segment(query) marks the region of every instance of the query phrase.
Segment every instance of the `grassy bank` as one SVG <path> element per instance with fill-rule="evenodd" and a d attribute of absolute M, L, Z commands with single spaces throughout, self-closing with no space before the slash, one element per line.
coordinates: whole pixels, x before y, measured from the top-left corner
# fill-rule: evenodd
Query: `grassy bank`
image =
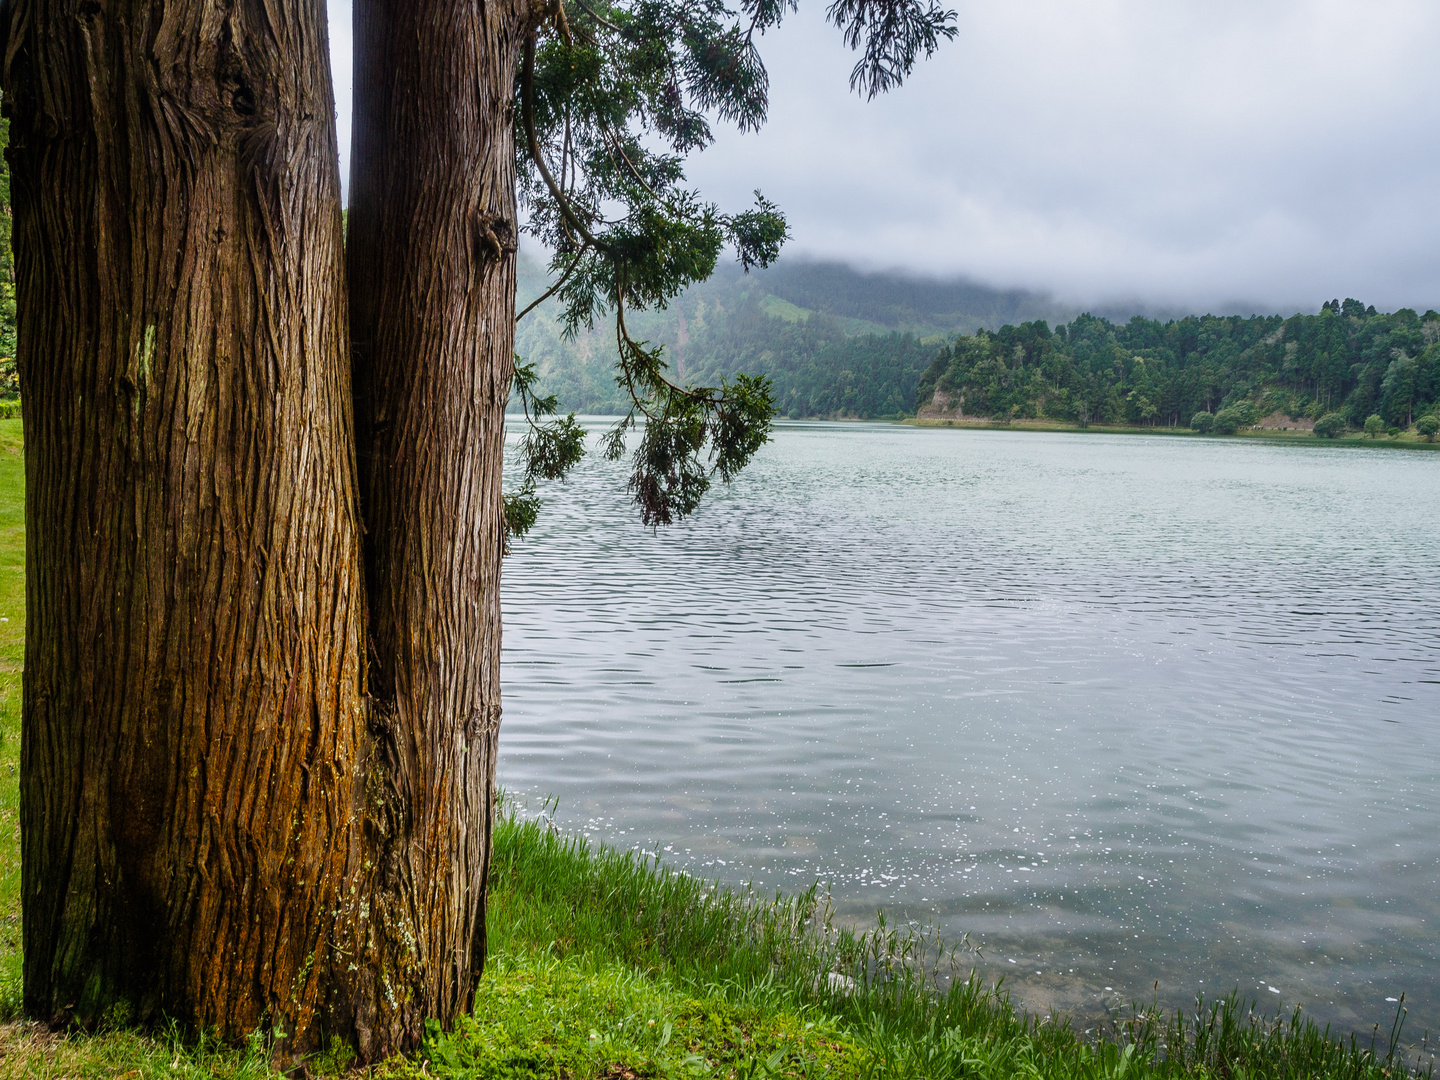
<path fill-rule="evenodd" d="M 1350 431 L 1334 439 L 1321 438 L 1308 431 L 1293 429 L 1252 429 L 1225 436 L 1201 433 L 1185 427 L 1144 426 L 1140 427 L 1094 424 L 1082 428 L 1078 424 L 1060 421 L 1019 419 L 1007 422 L 1001 421 L 935 418 L 911 418 L 902 422 L 909 426 L 985 430 L 1062 432 L 1089 434 L 1149 435 L 1214 440 L 1254 440 L 1296 443 L 1315 446 L 1333 446 L 1338 445 L 1399 448 L 1440 451 L 1440 441 L 1430 442 L 1411 429 L 1392 437 L 1385 433 L 1373 439 L 1360 431 Z"/>
<path fill-rule="evenodd" d="M 497 825 L 488 926 L 490 958 L 472 1013 L 451 1033 L 432 1032 L 422 1054 L 369 1069 L 374 1077 L 602 1078 L 874 1078 L 1026 1077 L 1087 1080 L 1197 1077 L 1254 1080 L 1320 1076 L 1392 1080 L 1406 1074 L 1399 1038 L 1341 1043 L 1298 1017 L 1262 1016 L 1236 1000 L 1204 1005 L 1185 1018 L 1135 1009 L 1098 1040 L 1084 1038 L 1063 1023 L 1018 1014 L 1002 990 L 968 977 L 967 953 L 945 951 L 934 938 L 910 928 L 884 927 L 862 934 L 832 925 L 823 896 L 767 897 L 721 888 L 663 867 L 643 855 L 599 848 L 555 831 L 546 821 L 503 812 Z M 16 810 L 24 560 L 23 507 L 18 422 L 0 420 L 0 620 L 0 685 L 0 1077 L 273 1077 L 263 1035 L 244 1048 L 227 1048 L 173 1031 L 52 1035 L 19 1020 L 19 842 Z M 312 1075 L 342 1075 L 350 1065 L 342 1049 L 307 1063 Z"/>
<path fill-rule="evenodd" d="M 1027 1077 L 1084 1080 L 1337 1077 L 1394 1080 L 1407 1074 L 1399 1041 L 1381 1034 L 1374 1044 L 1331 1040 L 1300 1017 L 1264 1017 L 1233 999 L 1201 1007 L 1190 1017 L 1165 1017 L 1137 1008 L 1098 1041 L 1084 1040 L 1067 1026 L 1017 1014 L 1003 992 L 962 976 L 940 991 L 933 978 L 940 955 L 934 941 L 909 929 L 858 934 L 830 926 L 817 894 L 769 899 L 726 889 L 659 867 L 644 856 L 598 848 L 554 832 L 544 821 L 504 817 L 497 831 L 490 929 L 491 958 L 471 1015 L 451 1033 L 432 1032 L 421 1055 L 370 1069 L 375 1077 L 604 1078 L 894 1078 Z M 187 1041 L 171 1031 L 147 1035 L 124 1031 L 58 1038 L 12 1023 L 0 1037 L 0 1076 L 269 1076 L 263 1040 L 240 1051 Z M 342 1052 L 310 1062 L 313 1075 L 342 1075 L 348 1065 Z"/>
<path fill-rule="evenodd" d="M 1185 1018 L 1135 1008 L 1097 1041 L 1083 1038 L 1066 1024 L 1017 1013 L 1003 990 L 967 976 L 966 953 L 945 951 L 933 937 L 914 929 L 880 927 L 864 934 L 833 926 L 818 895 L 768 899 L 721 889 L 654 865 L 642 856 L 592 848 L 579 839 L 556 834 L 540 821 L 509 818 L 497 835 L 491 932 L 498 976 L 477 1002 L 477 1015 L 495 1016 L 437 1040 L 430 1051 L 432 1067 L 483 1059 L 489 1068 L 478 1075 L 552 1076 L 1001 1077 L 1358 1077 L 1391 1080 L 1405 1071 L 1399 1030 L 1371 1044 L 1333 1040 L 1299 1015 L 1264 1017 L 1236 999 L 1201 1005 Z M 524 993 L 532 1004 L 506 1022 L 505 998 Z M 525 1016 L 525 1033 L 504 1059 L 477 1048 L 511 1045 Z"/>
<path fill-rule="evenodd" d="M 19 419 L 0 419 L 0 1003 L 18 999 L 20 980 L 20 888 L 18 794 L 20 679 L 23 662 L 25 596 L 24 480 Z"/>

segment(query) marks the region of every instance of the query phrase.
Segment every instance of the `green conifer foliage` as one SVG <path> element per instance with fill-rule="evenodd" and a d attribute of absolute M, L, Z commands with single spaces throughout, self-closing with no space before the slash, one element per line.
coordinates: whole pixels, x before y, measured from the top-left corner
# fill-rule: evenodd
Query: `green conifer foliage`
<path fill-rule="evenodd" d="M 757 190 L 751 208 L 728 214 L 685 185 L 684 158 L 712 143 L 712 118 L 751 131 L 764 123 L 768 107 L 768 75 L 759 54 L 759 39 L 795 7 L 794 0 L 745 0 L 733 11 L 718 0 L 578 0 L 572 9 L 557 3 L 526 38 L 518 79 L 517 169 L 521 202 L 531 215 L 525 229 L 553 250 L 551 294 L 560 299 L 567 335 L 613 319 L 618 379 L 631 407 L 602 443 L 607 458 L 634 455 L 629 489 L 647 525 L 667 524 L 692 512 L 715 475 L 728 480 L 766 440 L 775 405 L 765 376 L 738 374 L 713 386 L 686 385 L 672 373 L 661 348 L 631 335 L 626 312 L 665 306 L 688 286 L 709 276 L 727 243 L 745 268 L 770 265 L 787 236 L 785 217 Z M 860 57 L 852 73 L 850 87 L 870 97 L 900 84 L 917 59 L 955 35 L 955 13 L 921 0 L 834 0 L 826 15 Z M 551 422 L 538 428 L 529 448 L 537 449 L 564 429 Z M 536 458 L 528 458 L 525 485 L 537 475 Z M 510 532 L 521 532 L 518 502 Z M 557 455 L 541 449 L 541 461 Z"/>

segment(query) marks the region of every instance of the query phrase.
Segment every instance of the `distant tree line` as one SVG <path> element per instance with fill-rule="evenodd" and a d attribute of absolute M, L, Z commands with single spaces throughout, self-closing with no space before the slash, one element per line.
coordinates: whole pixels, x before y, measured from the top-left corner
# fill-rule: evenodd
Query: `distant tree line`
<path fill-rule="evenodd" d="M 1080 423 L 1187 426 L 1192 422 L 1225 432 L 1280 412 L 1295 421 L 1325 419 L 1328 427 L 1377 425 L 1404 428 L 1440 408 L 1440 314 L 1403 309 L 1386 315 L 1354 299 L 1326 302 L 1318 315 L 1229 317 L 1207 315 L 1162 322 L 1137 316 L 1121 326 L 1087 314 L 1052 329 L 1043 320 L 962 336 L 942 349 L 920 376 L 914 399 L 922 406 L 991 419 L 1049 418 Z"/>

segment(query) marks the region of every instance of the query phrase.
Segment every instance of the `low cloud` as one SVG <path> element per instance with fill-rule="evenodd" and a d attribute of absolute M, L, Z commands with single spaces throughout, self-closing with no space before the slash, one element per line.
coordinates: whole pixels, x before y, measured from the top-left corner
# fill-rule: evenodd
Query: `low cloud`
<path fill-rule="evenodd" d="M 691 163 L 691 180 L 726 209 L 741 208 L 758 186 L 790 215 L 794 254 L 941 277 L 962 276 L 1002 286 L 1040 289 L 1081 304 L 1124 298 L 1159 306 L 1317 308 L 1322 299 L 1351 295 L 1383 308 L 1440 306 L 1440 106 L 1440 67 L 1432 58 L 1440 33 L 1440 8 L 1428 3 L 1194 2 L 1031 0 L 961 5 L 958 35 L 896 92 L 866 103 L 846 88 L 853 57 L 823 20 L 823 4 L 808 2 L 762 45 L 772 79 L 771 119 L 759 134 L 728 133 Z M 342 141 L 348 136 L 348 88 L 340 86 Z M 348 8 L 332 3 L 332 19 L 348 21 Z M 349 44 L 338 26 L 332 36 L 337 49 Z"/>

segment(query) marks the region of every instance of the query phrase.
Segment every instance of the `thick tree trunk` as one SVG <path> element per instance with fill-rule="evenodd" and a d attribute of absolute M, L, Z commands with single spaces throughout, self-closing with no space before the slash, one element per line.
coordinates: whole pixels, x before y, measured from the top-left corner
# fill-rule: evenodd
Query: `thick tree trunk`
<path fill-rule="evenodd" d="M 512 88 L 528 7 L 517 0 L 357 0 L 355 7 L 356 84 L 348 249 L 358 437 L 372 652 L 369 658 L 380 802 L 372 824 L 375 951 L 358 990 L 356 1024 L 368 1056 L 414 1043 L 427 1016 L 447 1024 L 467 1006 L 484 961 L 485 897 L 499 707 L 502 416 L 512 371 L 516 225 Z M 404 992 L 365 983 L 390 979 Z"/>
<path fill-rule="evenodd" d="M 348 963 L 332 922 L 354 922 L 363 863 L 357 807 L 367 735 L 362 713 L 363 587 L 355 485 L 340 211 L 326 32 L 321 0 L 276 4 L 222 0 L 9 0 L 4 89 L 11 130 L 27 480 L 28 614 L 21 785 L 25 1007 L 34 1016 L 65 1022 L 171 1014 L 235 1037 L 262 1024 L 287 1027 L 301 1048 L 318 1040 L 318 1015 Z"/>
<path fill-rule="evenodd" d="M 352 428 L 351 370 L 328 53 L 320 0 L 80 0 L 78 5 L 11 0 L 3 87 L 11 128 L 28 495 L 29 606 L 22 761 L 25 1001 L 29 1013 L 61 1023 L 171 1015 L 235 1038 L 263 1024 L 287 1030 L 286 1057 L 340 1034 L 370 1059 L 417 1044 L 427 1017 L 449 1022 L 468 1002 L 481 969 L 497 723 L 503 411 L 512 365 L 515 213 L 511 94 L 528 8 L 521 2 L 363 0 L 357 6 L 356 176 L 350 232 L 360 441 Z M 356 493 L 367 512 L 363 557 Z"/>

